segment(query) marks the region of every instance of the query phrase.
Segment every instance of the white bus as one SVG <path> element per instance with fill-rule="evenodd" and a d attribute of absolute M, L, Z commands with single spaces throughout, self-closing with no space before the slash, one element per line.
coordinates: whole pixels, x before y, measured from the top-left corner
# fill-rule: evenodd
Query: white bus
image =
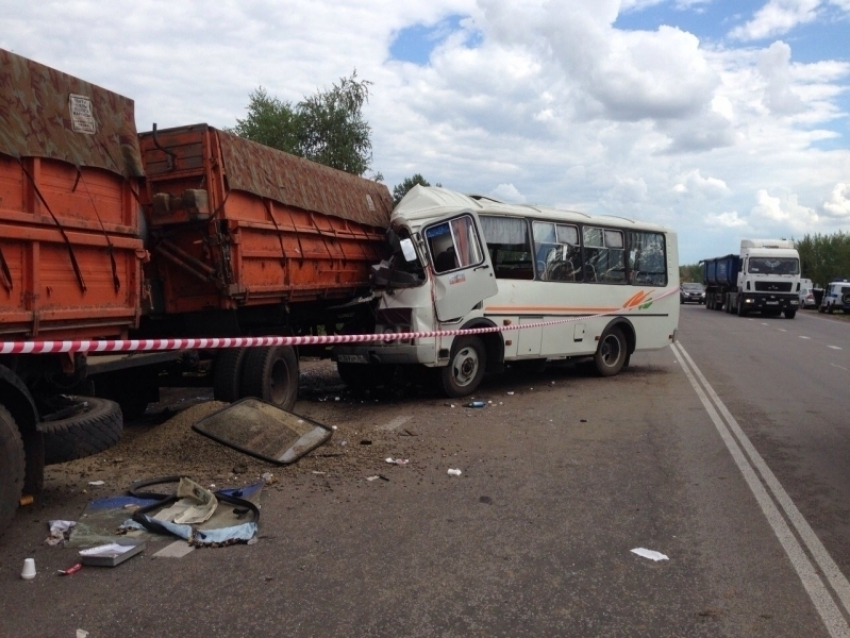
<path fill-rule="evenodd" d="M 486 197 L 467 196 L 440 188 L 415 186 L 398 205 L 392 215 L 390 237 L 396 249 L 392 257 L 376 268 L 375 283 L 379 293 L 373 309 L 373 333 L 414 333 L 481 328 L 493 330 L 482 334 L 426 336 L 335 347 L 334 352 L 340 375 L 351 386 L 362 388 L 386 382 L 398 364 L 415 364 L 432 369 L 446 395 L 458 398 L 475 392 L 486 371 L 500 371 L 507 364 L 540 368 L 548 361 L 591 357 L 600 376 L 616 375 L 627 364 L 633 351 L 660 349 L 674 342 L 679 318 L 679 277 L 676 233 L 660 226 L 616 217 L 601 217 L 543 207 L 506 204 Z"/>

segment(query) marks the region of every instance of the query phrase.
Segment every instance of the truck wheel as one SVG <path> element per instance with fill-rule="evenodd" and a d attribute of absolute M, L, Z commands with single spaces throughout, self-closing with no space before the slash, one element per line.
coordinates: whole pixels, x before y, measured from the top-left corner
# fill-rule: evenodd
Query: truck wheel
<path fill-rule="evenodd" d="M 7 409 L 0 404 L 0 535 L 5 530 L 16 512 L 23 489 L 25 473 L 25 466 L 24 445 L 16 423 Z"/>
<path fill-rule="evenodd" d="M 247 348 L 229 348 L 221 350 L 216 356 L 214 372 L 213 387 L 215 400 L 230 403 L 236 401 L 240 396 L 242 370 Z"/>
<path fill-rule="evenodd" d="M 285 346 L 250 347 L 246 356 L 242 371 L 241 395 L 255 397 L 288 411 L 294 407 L 297 397 L 299 381 L 298 360 L 293 348 Z"/>
<path fill-rule="evenodd" d="M 123 428 L 123 416 L 119 404 L 108 399 L 70 395 L 69 400 L 76 402 L 76 413 L 72 416 L 50 420 L 49 416 L 37 426 L 44 436 L 45 452 L 45 463 L 49 465 L 71 461 L 98 453 L 107 449 L 119 441 Z"/>
<path fill-rule="evenodd" d="M 739 298 L 737 308 L 737 316 L 740 317 L 745 317 L 747 313 L 747 310 L 745 309 L 743 304 L 741 300 Z"/>
<path fill-rule="evenodd" d="M 361 364 L 337 361 L 337 369 L 340 377 L 349 389 L 355 393 L 362 393 L 391 383 L 395 375 L 396 369 L 395 365 Z"/>
<path fill-rule="evenodd" d="M 477 389 L 483 378 L 486 366 L 486 350 L 481 339 L 473 336 L 457 338 L 453 345 L 449 365 L 440 369 L 440 379 L 443 390 L 448 397 L 460 397 L 469 395 Z"/>
<path fill-rule="evenodd" d="M 627 356 L 627 345 L 621 329 L 615 326 L 604 333 L 601 338 L 594 357 L 594 362 L 596 370 L 599 375 L 604 377 L 613 376 L 619 373 L 623 367 Z"/>
<path fill-rule="evenodd" d="M 796 315 L 797 310 L 794 308 L 786 308 L 784 311 L 784 315 L 786 319 L 794 319 Z"/>

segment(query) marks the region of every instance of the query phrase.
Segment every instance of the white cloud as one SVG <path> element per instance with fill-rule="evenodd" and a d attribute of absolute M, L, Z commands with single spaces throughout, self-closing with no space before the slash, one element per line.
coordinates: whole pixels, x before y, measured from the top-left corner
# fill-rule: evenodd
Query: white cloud
<path fill-rule="evenodd" d="M 743 40 L 758 40 L 785 34 L 798 25 L 811 22 L 817 18 L 817 9 L 821 4 L 821 0 L 769 0 L 754 16 L 752 20 L 741 26 L 734 28 L 729 35 L 732 39 Z"/>
<path fill-rule="evenodd" d="M 705 178 L 701 175 L 700 170 L 697 169 L 680 176 L 679 181 L 673 188 L 675 192 L 682 194 L 687 194 L 693 196 L 700 196 L 711 199 L 715 199 L 730 194 L 730 189 L 723 180 L 711 177 Z"/>
<path fill-rule="evenodd" d="M 757 194 L 757 204 L 751 209 L 750 222 L 755 227 L 761 227 L 765 229 L 787 228 L 797 232 L 805 232 L 809 230 L 812 224 L 818 222 L 818 216 L 814 209 L 799 204 L 797 195 L 793 193 L 783 193 L 777 196 L 772 196 L 764 189 L 760 189 Z"/>
<path fill-rule="evenodd" d="M 496 188 L 491 191 L 490 195 L 496 199 L 509 203 L 521 204 L 526 202 L 526 198 L 517 189 L 513 184 L 499 184 Z"/>
<path fill-rule="evenodd" d="M 364 115 L 372 127 L 373 170 L 382 172 L 390 188 L 415 173 L 463 192 L 489 193 L 506 200 L 563 205 L 593 213 L 607 213 L 666 224 L 678 229 L 682 261 L 735 250 L 740 232 L 758 236 L 795 236 L 804 223 L 806 233 L 849 229 L 845 190 L 831 195 L 837 184 L 846 184 L 850 159 L 847 99 L 850 61 L 808 54 L 804 65 L 797 49 L 810 30 L 800 30 L 784 41 L 755 46 L 736 40 L 709 43 L 675 25 L 684 10 L 698 11 L 707 5 L 691 0 L 570 0 L 568 5 L 547 0 L 434 0 L 335 2 L 328 0 L 246 0 L 215 3 L 114 0 L 110 3 L 0 0 L 0 45 L 135 99 L 139 129 L 203 122 L 225 128 L 244 115 L 249 93 L 261 85 L 283 100 L 298 100 L 356 70 L 373 83 Z M 748 41 L 758 33 L 775 33 L 782 21 L 769 12 L 789 13 L 794 25 L 808 19 L 832 19 L 850 0 L 820 4 L 768 2 L 739 33 Z M 401 31 L 416 24 L 440 29 L 441 38 L 424 66 L 391 59 L 390 46 Z M 619 28 L 618 17 L 625 11 L 656 22 L 644 30 Z M 716 30 L 726 28 L 719 2 L 701 16 Z M 446 34 L 445 26 L 459 24 L 461 29 Z"/>
<path fill-rule="evenodd" d="M 838 183 L 833 189 L 829 200 L 824 202 L 822 206 L 823 215 L 834 218 L 850 219 L 850 184 L 846 183 Z"/>
<path fill-rule="evenodd" d="M 774 113 L 781 115 L 792 115 L 804 111 L 806 107 L 800 97 L 793 92 L 789 65 L 791 54 L 790 46 L 778 40 L 759 53 L 758 68 L 767 83 L 764 100 L 766 106 Z"/>
<path fill-rule="evenodd" d="M 723 213 L 707 215 L 704 220 L 709 226 L 718 226 L 728 228 L 739 228 L 747 226 L 747 221 L 739 217 L 736 211 L 723 212 Z"/>

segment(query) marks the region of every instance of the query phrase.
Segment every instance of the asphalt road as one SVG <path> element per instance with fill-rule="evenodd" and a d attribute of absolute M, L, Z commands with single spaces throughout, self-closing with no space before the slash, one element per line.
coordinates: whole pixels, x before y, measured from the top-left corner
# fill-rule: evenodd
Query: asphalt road
<path fill-rule="evenodd" d="M 259 543 L 195 551 L 180 559 L 152 558 L 168 541 L 153 542 L 146 553 L 116 568 L 87 568 L 68 578 L 54 573 L 76 561 L 74 549 L 44 547 L 45 520 L 72 517 L 85 501 L 50 482 L 45 502 L 23 511 L 0 542 L 0 636 L 74 636 L 78 627 L 94 638 L 117 636 L 846 636 L 850 565 L 847 390 L 850 365 L 850 324 L 800 312 L 795 320 L 735 317 L 691 305 L 683 308 L 678 346 L 632 357 L 632 366 L 617 377 L 602 380 L 570 366 L 531 376 L 508 374 L 488 380 L 477 397 L 493 403 L 480 410 L 454 406 L 436 395 L 411 393 L 380 404 L 344 400 L 335 404 L 299 402 L 297 409 L 346 428 L 389 443 L 394 456 L 411 459 L 406 467 L 387 466 L 378 458 L 356 471 L 320 474 L 323 458 L 314 459 L 264 495 Z M 35 556 L 40 574 L 30 582 L 18 578 L 25 556 Z M 633 548 L 656 550 L 669 558 L 657 562 L 635 555 Z M 419 436 L 399 436 L 402 424 Z M 378 471 L 390 480 L 366 481 Z M 447 475 L 449 467 L 463 470 L 459 478 Z"/>

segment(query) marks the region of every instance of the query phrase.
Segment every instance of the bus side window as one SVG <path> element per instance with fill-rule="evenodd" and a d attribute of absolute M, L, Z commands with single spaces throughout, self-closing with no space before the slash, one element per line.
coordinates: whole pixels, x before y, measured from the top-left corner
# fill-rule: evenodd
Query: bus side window
<path fill-rule="evenodd" d="M 487 246 L 490 253 L 496 279 L 512 279 L 529 280 L 534 279 L 534 256 L 529 238 L 528 227 L 525 220 L 519 218 L 490 215 L 480 215 L 479 217 Z"/>
<path fill-rule="evenodd" d="M 627 239 L 630 258 L 629 259 L 630 282 L 634 285 L 666 286 L 667 282 L 666 259 L 664 244 L 664 236 L 659 233 L 640 231 L 627 231 Z"/>

